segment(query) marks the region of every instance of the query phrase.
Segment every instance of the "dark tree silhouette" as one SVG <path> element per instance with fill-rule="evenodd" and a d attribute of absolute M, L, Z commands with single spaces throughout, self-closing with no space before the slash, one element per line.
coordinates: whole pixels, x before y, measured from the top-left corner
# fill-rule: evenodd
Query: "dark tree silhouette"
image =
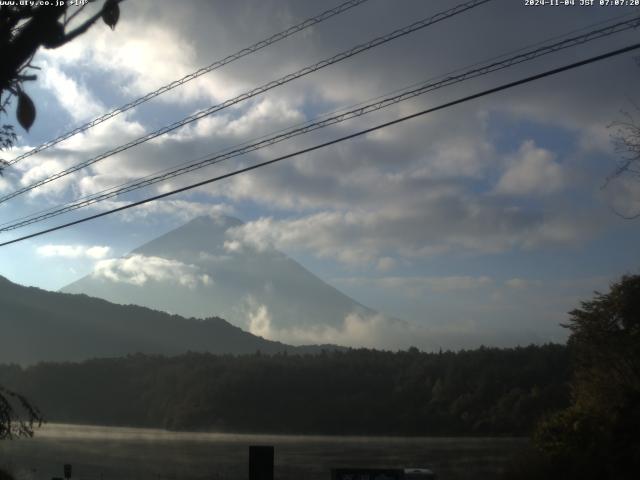
<path fill-rule="evenodd" d="M 0 366 L 0 381 L 36 400 L 51 421 L 100 425 L 121 425 L 189 430 L 278 433 L 384 435 L 527 435 L 540 416 L 568 405 L 566 384 L 568 377 L 566 347 L 558 344 L 507 349 L 485 348 L 458 352 L 428 353 L 412 349 L 402 352 L 389 352 L 370 350 L 325 351 L 317 355 L 299 355 L 293 350 L 286 354 L 220 355 L 189 353 L 173 357 L 137 354 L 125 357 L 89 360 L 81 363 L 42 363 L 24 368 L 13 365 Z"/>
<path fill-rule="evenodd" d="M 42 424 L 43 418 L 37 408 L 32 405 L 24 396 L 0 386 L 0 439 L 12 438 L 18 436 L 32 436 L 34 426 Z"/>
<path fill-rule="evenodd" d="M 100 19 L 113 29 L 119 18 L 119 3 L 123 0 L 104 0 L 102 8 L 77 26 L 72 25 L 79 14 L 88 4 L 78 7 L 70 15 L 68 5 L 64 2 L 58 6 L 50 5 L 32 6 L 17 2 L 13 5 L 0 5 L 0 50 L 1 54 L 0 67 L 0 115 L 6 114 L 9 104 L 13 98 L 17 98 L 16 117 L 21 126 L 28 131 L 36 117 L 36 107 L 23 88 L 24 82 L 36 80 L 36 75 L 32 72 L 38 68 L 30 63 L 40 47 L 57 48 L 71 41 L 85 32 Z M 12 146 L 16 138 L 15 131 L 12 125 L 4 124 L 0 128 L 0 149 L 5 149 Z M 0 173 L 7 162 L 0 160 Z"/>
<path fill-rule="evenodd" d="M 621 162 L 614 174 L 618 174 L 628 173 L 640 178 L 640 124 L 635 116 L 629 112 L 622 112 L 624 119 L 612 123 L 610 127 L 615 130 L 612 136 L 612 140 L 617 152 L 621 155 Z M 635 105 L 635 111 L 640 111 L 639 107 Z"/>
<path fill-rule="evenodd" d="M 614 478 L 618 479 L 635 478 L 640 470 L 640 444 L 637 433 L 640 429 L 640 321 L 640 275 L 623 276 L 618 283 L 612 285 L 609 294 L 596 293 L 593 299 L 582 303 L 581 307 L 570 312 L 570 321 L 566 326 L 572 331 L 568 343 L 574 362 L 574 373 L 572 383 L 572 406 L 555 414 L 539 425 L 536 435 L 537 444 L 547 453 L 564 478 Z"/>
<path fill-rule="evenodd" d="M 607 180 L 607 184 L 613 179 L 625 177 L 630 177 L 640 182 L 640 120 L 638 116 L 640 113 L 640 106 L 633 104 L 635 112 L 625 111 L 621 112 L 623 118 L 608 125 L 612 131 L 611 138 L 616 153 L 619 155 L 620 159 L 615 171 L 611 174 Z M 620 216 L 627 219 L 633 219 L 640 218 L 640 211 L 629 213 L 615 212 Z"/>
<path fill-rule="evenodd" d="M 30 63 L 40 47 L 57 48 L 71 41 L 84 33 L 100 19 L 113 29 L 117 24 L 119 17 L 119 3 L 123 0 L 104 0 L 101 9 L 78 25 L 73 26 L 74 21 L 88 4 L 79 7 L 69 14 L 69 7 L 64 1 L 60 6 L 48 5 L 35 6 L 16 1 L 14 5 L 0 5 L 0 116 L 5 115 L 13 98 L 17 99 L 16 117 L 21 126 L 28 131 L 36 117 L 36 107 L 23 88 L 24 82 L 33 81 L 38 78 L 31 72 L 38 68 Z M 41 423 L 42 417 L 38 411 L 24 396 L 0 386 L 0 439 L 32 435 L 34 425 Z M 13 145 L 17 137 L 13 126 L 7 123 L 0 125 L 0 150 L 7 149 Z M 0 174 L 6 165 L 5 161 L 0 159 Z"/>

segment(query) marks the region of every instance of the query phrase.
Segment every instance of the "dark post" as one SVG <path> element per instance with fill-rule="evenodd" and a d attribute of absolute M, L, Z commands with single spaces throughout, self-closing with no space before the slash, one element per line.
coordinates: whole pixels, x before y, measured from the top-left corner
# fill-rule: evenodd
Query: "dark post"
<path fill-rule="evenodd" d="M 64 464 L 64 478 L 66 479 L 70 479 L 72 475 L 72 465 L 70 464 Z"/>
<path fill-rule="evenodd" d="M 274 446 L 249 446 L 249 480 L 274 480 Z"/>

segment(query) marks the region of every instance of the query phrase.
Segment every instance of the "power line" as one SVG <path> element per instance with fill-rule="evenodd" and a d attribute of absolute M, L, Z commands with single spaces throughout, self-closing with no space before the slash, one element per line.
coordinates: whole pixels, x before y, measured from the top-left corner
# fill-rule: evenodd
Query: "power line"
<path fill-rule="evenodd" d="M 110 111 L 88 122 L 34 148 L 9 161 L 7 165 L 12 165 L 30 156 L 47 149 L 77 134 L 85 131 L 99 124 L 173 89 L 199 77 L 233 62 L 306 29 L 370 0 L 350 0 L 323 12 L 283 31 L 269 37 L 198 70 L 158 88 L 158 89 Z"/>
<path fill-rule="evenodd" d="M 1 243 L 0 247 L 12 244 L 59 230 L 144 204 L 206 185 L 294 157 L 330 146 L 348 140 L 397 124 L 482 97 L 570 70 L 629 52 L 640 48 L 640 43 L 636 43 L 629 46 L 550 70 L 514 81 L 434 107 L 427 109 L 387 122 L 326 142 L 241 169 L 202 181 L 123 206 L 64 224 Z"/>
<path fill-rule="evenodd" d="M 269 137 L 263 137 L 252 143 L 248 142 L 240 146 L 227 149 L 213 156 L 164 170 L 135 181 L 116 186 L 67 204 L 0 224 L 0 232 L 13 230 L 29 225 L 66 213 L 142 188 L 263 148 L 267 147 L 298 136 L 376 111 L 429 92 L 517 65 L 561 50 L 579 45 L 637 27 L 640 22 L 640 16 L 620 22 L 554 43 L 521 53 L 508 58 L 475 68 L 461 74 L 446 76 L 440 81 L 432 82 L 428 81 L 412 86 L 398 94 L 371 102 L 316 121 L 306 123 Z"/>
<path fill-rule="evenodd" d="M 370 102 L 382 99 L 388 96 L 415 88 L 426 83 L 452 76 L 469 68 L 477 67 L 490 62 L 494 62 L 507 57 L 533 48 L 555 40 L 564 39 L 579 32 L 583 32 L 598 26 L 604 25 L 617 20 L 635 15 L 634 12 L 628 12 L 575 29 L 563 34 L 554 36 L 474 63 L 422 81 L 368 99 L 336 110 L 319 115 L 317 119 L 323 118 L 343 112 L 365 105 Z M 115 185 L 94 193 L 85 195 L 77 199 L 76 202 L 90 200 L 98 196 L 135 183 L 152 178 L 156 175 L 169 172 L 178 167 L 189 165 L 196 163 L 209 157 L 212 153 L 182 163 L 176 166 L 169 167 L 145 176 L 136 180 L 131 180 L 119 185 Z M 247 145 L 261 139 L 265 139 L 274 134 L 284 132 L 299 126 L 308 125 L 311 121 L 305 121 L 293 125 L 290 127 L 271 132 L 262 136 L 253 138 L 236 145 L 216 151 L 215 154 L 220 154 L 243 145 Z M 0 223 L 0 233 L 4 226 L 19 221 L 32 218 L 58 209 L 62 206 L 53 206 L 24 216 Z M 63 206 L 69 205 L 73 202 L 69 202 Z"/>
<path fill-rule="evenodd" d="M 472 0 L 413 23 L 390 33 L 354 47 L 348 50 L 275 80 L 226 101 L 220 104 L 212 106 L 130 142 L 66 169 L 1 197 L 0 204 L 29 191 L 82 169 L 104 159 L 174 130 L 185 125 L 275 88 L 356 55 L 454 16 L 493 0 Z"/>

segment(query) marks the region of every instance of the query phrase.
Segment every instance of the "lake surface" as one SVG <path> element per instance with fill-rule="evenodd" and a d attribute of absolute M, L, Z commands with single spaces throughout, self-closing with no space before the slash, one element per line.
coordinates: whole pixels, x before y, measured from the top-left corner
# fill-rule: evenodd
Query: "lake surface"
<path fill-rule="evenodd" d="M 73 480 L 180 480 L 246 480 L 248 476 L 248 445 L 273 445 L 275 449 L 275 478 L 282 480 L 330 480 L 330 468 L 343 467 L 376 467 L 385 468 L 430 467 L 437 473 L 440 480 L 494 478 L 503 468 L 511 455 L 527 447 L 529 441 L 519 438 L 434 438 L 259 435 L 176 432 L 147 429 L 49 424 L 37 431 L 35 438 L 0 442 L 0 466 L 14 473 L 18 480 L 46 480 L 63 476 L 63 463 L 73 464 Z"/>

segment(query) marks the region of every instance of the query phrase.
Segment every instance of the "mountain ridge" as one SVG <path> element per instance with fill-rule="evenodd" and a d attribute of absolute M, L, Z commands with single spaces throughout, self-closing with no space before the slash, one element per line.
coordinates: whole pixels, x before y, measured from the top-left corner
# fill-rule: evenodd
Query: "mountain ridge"
<path fill-rule="evenodd" d="M 0 363 L 31 364 L 44 361 L 78 361 L 92 358 L 115 357 L 138 353 L 177 355 L 188 351 L 224 354 L 247 354 L 259 351 L 268 354 L 282 352 L 316 353 L 325 348 L 330 349 L 334 347 L 326 345 L 296 347 L 258 337 L 235 326 L 221 318 L 213 316 L 203 320 L 183 317 L 135 305 L 119 305 L 83 294 L 72 294 L 46 291 L 36 287 L 28 287 L 16 284 L 0 275 L 0 330 L 2 334 L 2 347 L 0 351 Z"/>

